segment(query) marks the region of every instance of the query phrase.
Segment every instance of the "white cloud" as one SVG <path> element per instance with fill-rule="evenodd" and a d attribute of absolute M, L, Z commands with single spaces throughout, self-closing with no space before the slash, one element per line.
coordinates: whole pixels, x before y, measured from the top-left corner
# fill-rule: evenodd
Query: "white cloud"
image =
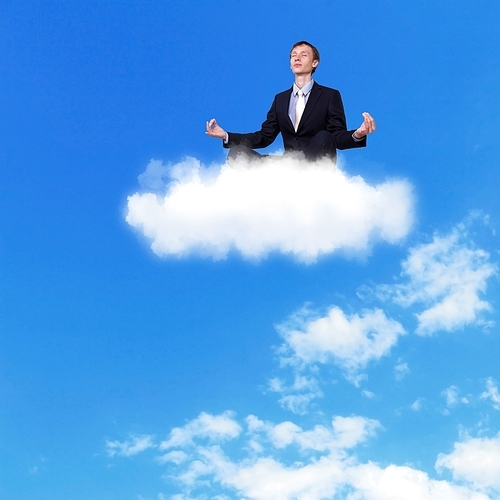
<path fill-rule="evenodd" d="M 374 436 L 376 431 L 381 427 L 378 421 L 358 416 L 352 416 L 348 417 L 336 416 L 332 419 L 331 427 L 320 425 L 315 426 L 312 430 L 306 431 L 289 420 L 276 425 L 262 421 L 251 414 L 246 420 L 249 432 L 254 436 L 263 435 L 276 448 L 280 449 L 293 444 L 301 450 L 328 451 L 340 450 L 352 448 L 365 441 L 369 437 Z"/>
<path fill-rule="evenodd" d="M 445 468 L 450 470 L 454 479 L 460 481 L 465 481 L 473 487 L 483 491 L 493 490 L 500 494 L 500 433 L 495 438 L 466 438 L 463 442 L 455 443 L 453 451 L 449 454 L 440 454 L 436 462 L 436 467 L 438 471 L 443 471 Z"/>
<path fill-rule="evenodd" d="M 355 314 L 348 316 L 338 307 L 332 306 L 325 316 L 317 317 L 317 313 L 303 310 L 295 314 L 286 322 L 278 326 L 278 330 L 286 342 L 281 349 L 282 361 L 291 363 L 299 366 L 332 361 L 342 369 L 347 379 L 357 385 L 363 376 L 359 373 L 371 361 L 377 360 L 388 354 L 391 348 L 396 344 L 399 336 L 406 334 L 403 328 L 398 322 L 386 317 L 382 310 L 377 309 L 364 311 L 361 315 Z"/>
<path fill-rule="evenodd" d="M 467 488 L 452 484 L 446 481 L 433 480 L 424 472 L 408 466 L 390 465 L 384 468 L 372 463 L 368 463 L 349 468 L 348 473 L 351 485 L 356 490 L 347 496 L 345 500 L 488 500 L 487 496 L 481 493 L 472 491 Z"/>
<path fill-rule="evenodd" d="M 448 388 L 441 392 L 444 398 L 445 396 L 446 404 L 449 408 L 450 407 L 456 406 L 458 403 L 458 388 L 455 386 L 451 386 Z"/>
<path fill-rule="evenodd" d="M 155 446 L 154 444 L 153 437 L 148 435 L 143 435 L 139 436 L 131 436 L 129 440 L 123 442 L 117 441 L 106 441 L 106 450 L 108 455 L 112 457 L 116 455 L 119 456 L 130 457 Z"/>
<path fill-rule="evenodd" d="M 184 452 L 180 450 L 176 450 L 166 453 L 158 458 L 159 463 L 164 463 L 171 462 L 177 464 L 177 465 L 185 461 L 188 457 L 188 455 Z"/>
<path fill-rule="evenodd" d="M 318 500 L 331 497 L 343 487 L 344 466 L 341 460 L 329 456 L 304 464 L 298 463 L 291 466 L 287 466 L 272 457 L 263 457 L 249 462 L 234 464 L 227 459 L 219 450 L 212 450 L 203 457 L 213 464 L 214 479 L 236 491 L 245 498 L 257 500 Z"/>
<path fill-rule="evenodd" d="M 457 406 L 459 403 L 464 404 L 469 404 L 469 400 L 465 397 L 459 397 L 459 389 L 453 385 L 442 391 L 441 395 L 445 398 L 447 407 L 450 408 Z"/>
<path fill-rule="evenodd" d="M 241 428 L 234 418 L 233 412 L 228 412 L 216 416 L 203 412 L 195 419 L 191 421 L 184 426 L 175 428 L 171 431 L 167 440 L 160 443 L 160 450 L 166 450 L 175 447 L 186 445 L 192 443 L 195 438 L 206 438 L 214 442 L 218 442 L 237 437 L 241 431 Z"/>
<path fill-rule="evenodd" d="M 311 262 L 321 255 L 341 249 L 350 252 L 369 252 L 372 244 L 379 239 L 392 243 L 398 242 L 408 234 L 414 221 L 412 186 L 405 180 L 391 180 L 371 187 L 359 176 L 351 177 L 327 160 L 311 164 L 292 157 L 274 157 L 260 163 L 240 162 L 230 167 L 226 165 L 205 168 L 193 157 L 173 166 L 166 166 L 157 160 L 151 160 L 145 173 L 139 176 L 140 184 L 149 191 L 136 193 L 128 197 L 127 222 L 146 236 L 151 243 L 152 250 L 159 256 L 182 256 L 194 253 L 218 259 L 225 258 L 230 250 L 238 250 L 245 258 L 259 259 L 274 251 L 292 255 L 302 261 Z"/>
<path fill-rule="evenodd" d="M 432 479 L 424 472 L 412 467 L 392 464 L 384 467 L 372 462 L 360 463 L 355 454 L 355 448 L 364 443 L 381 427 L 378 421 L 358 416 L 334 416 L 330 426 L 318 425 L 307 431 L 290 421 L 275 424 L 263 421 L 252 414 L 245 419 L 247 431 L 231 438 L 235 442 L 227 443 L 231 449 L 247 450 L 247 454 L 237 459 L 231 458 L 223 448 L 223 444 L 200 443 L 200 438 L 193 437 L 193 442 L 181 447 L 188 458 L 177 465 L 170 465 L 169 471 L 183 490 L 183 494 L 175 498 L 241 498 L 257 500 L 323 500 L 327 498 L 343 498 L 347 500 L 489 500 L 483 492 L 455 484 L 449 481 Z M 481 490 L 485 484 L 491 487 L 489 476 L 479 484 Z M 469 476 L 465 480 L 472 482 Z"/>
<path fill-rule="evenodd" d="M 306 413 L 307 408 L 310 402 L 315 398 L 322 397 L 322 393 L 318 386 L 318 382 L 314 377 L 302 375 L 295 373 L 293 383 L 289 386 L 282 380 L 278 378 L 274 378 L 269 381 L 269 390 L 282 395 L 278 402 L 282 408 L 288 409 L 294 413 L 302 415 Z"/>
<path fill-rule="evenodd" d="M 287 421 L 276 425 L 269 422 L 264 422 L 251 414 L 246 418 L 249 440 L 260 442 L 260 450 L 264 455 L 257 454 L 239 461 L 231 460 L 220 446 L 196 446 L 193 450 L 190 463 L 181 470 L 176 477 L 184 483 L 188 493 L 206 487 L 212 492 L 218 484 L 226 490 L 236 491 L 242 497 L 256 500 L 315 499 L 330 498 L 332 494 L 344 487 L 346 466 L 351 462 L 346 450 L 353 448 L 374 434 L 380 424 L 376 421 L 357 416 L 347 417 L 336 416 L 332 420 L 331 426 L 316 425 L 312 430 L 304 430 L 292 422 Z M 293 447 L 300 453 L 313 453 L 314 458 L 303 461 L 293 461 L 289 466 L 272 456 L 273 450 L 285 454 L 293 453 Z M 251 447 L 253 453 L 257 447 Z"/>
<path fill-rule="evenodd" d="M 339 448 L 351 448 L 364 441 L 369 437 L 374 435 L 376 430 L 381 427 L 379 422 L 375 420 L 367 419 L 363 417 L 356 416 L 348 417 L 337 416 L 333 418 L 332 425 Z"/>
<path fill-rule="evenodd" d="M 464 487 L 453 485 L 445 481 L 432 480 L 424 472 L 410 468 L 392 465 L 384 468 L 372 463 L 355 466 L 329 455 L 305 464 L 297 464 L 287 467 L 272 458 L 262 458 L 249 465 L 243 465 L 230 474 L 224 474 L 230 467 L 218 471 L 220 480 L 236 489 L 242 496 L 257 500 L 321 500 L 333 498 L 344 498 L 348 500 L 488 500 L 487 496 Z"/>
<path fill-rule="evenodd" d="M 496 410 L 500 410 L 500 394 L 498 388 L 498 386 L 492 378 L 488 378 L 486 382 L 486 390 L 480 396 L 481 399 L 485 399 L 490 400 L 493 406 Z"/>
<path fill-rule="evenodd" d="M 401 381 L 409 372 L 410 374 L 410 370 L 407 363 L 400 360 L 399 360 L 394 369 L 394 372 L 396 380 Z"/>
<path fill-rule="evenodd" d="M 489 261 L 489 253 L 476 247 L 470 242 L 465 241 L 466 229 L 465 224 L 460 224 L 447 236 L 434 236 L 432 242 L 420 245 L 410 249 L 408 258 L 402 263 L 402 276 L 409 282 L 402 284 L 377 286 L 376 292 L 379 298 L 392 300 L 403 307 L 409 307 L 417 304 L 424 309 L 416 314 L 418 322 L 416 333 L 422 335 L 430 335 L 439 330 L 452 331 L 470 324 L 482 324 L 481 313 L 491 310 L 491 305 L 480 297 L 486 290 L 487 280 L 497 272 L 497 267 Z"/>
<path fill-rule="evenodd" d="M 422 398 L 418 398 L 410 405 L 410 409 L 411 409 L 414 411 L 420 411 L 422 408 L 423 404 L 423 400 Z"/>

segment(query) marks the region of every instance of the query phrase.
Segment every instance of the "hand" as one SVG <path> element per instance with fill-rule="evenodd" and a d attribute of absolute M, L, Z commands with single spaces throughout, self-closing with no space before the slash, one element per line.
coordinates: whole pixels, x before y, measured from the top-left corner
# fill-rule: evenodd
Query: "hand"
<path fill-rule="evenodd" d="M 209 121 L 206 122 L 206 134 L 212 137 L 224 139 L 226 138 L 226 131 L 220 127 L 217 123 L 215 118 L 214 118 Z"/>
<path fill-rule="evenodd" d="M 362 113 L 364 120 L 360 127 L 354 132 L 353 136 L 357 139 L 361 139 L 368 135 L 376 130 L 376 126 L 375 121 L 372 116 L 368 112 Z"/>

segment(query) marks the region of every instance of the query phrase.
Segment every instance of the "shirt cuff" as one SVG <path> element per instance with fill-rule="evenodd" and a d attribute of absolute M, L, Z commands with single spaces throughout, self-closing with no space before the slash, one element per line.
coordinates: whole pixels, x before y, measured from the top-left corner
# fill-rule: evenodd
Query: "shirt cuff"
<path fill-rule="evenodd" d="M 357 138 L 354 136 L 354 132 L 353 131 L 352 137 L 355 142 L 360 142 L 362 141 L 367 137 L 365 136 L 361 138 Z"/>

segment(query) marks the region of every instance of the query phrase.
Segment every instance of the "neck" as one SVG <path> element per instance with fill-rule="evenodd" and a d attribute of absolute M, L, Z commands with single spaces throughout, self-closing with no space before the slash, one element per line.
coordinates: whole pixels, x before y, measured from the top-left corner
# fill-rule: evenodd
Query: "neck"
<path fill-rule="evenodd" d="M 301 89 L 304 86 L 312 80 L 312 74 L 310 73 L 308 74 L 296 74 L 295 77 L 295 83 L 297 87 Z"/>

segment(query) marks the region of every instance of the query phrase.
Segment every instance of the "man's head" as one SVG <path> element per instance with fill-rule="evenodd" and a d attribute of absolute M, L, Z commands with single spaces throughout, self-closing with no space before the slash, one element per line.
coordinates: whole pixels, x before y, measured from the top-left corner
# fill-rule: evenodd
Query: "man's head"
<path fill-rule="evenodd" d="M 290 63 L 292 71 L 296 74 L 301 74 L 310 72 L 311 74 L 315 72 L 320 60 L 320 55 L 318 49 L 307 41 L 299 41 L 293 45 L 290 54 Z"/>

